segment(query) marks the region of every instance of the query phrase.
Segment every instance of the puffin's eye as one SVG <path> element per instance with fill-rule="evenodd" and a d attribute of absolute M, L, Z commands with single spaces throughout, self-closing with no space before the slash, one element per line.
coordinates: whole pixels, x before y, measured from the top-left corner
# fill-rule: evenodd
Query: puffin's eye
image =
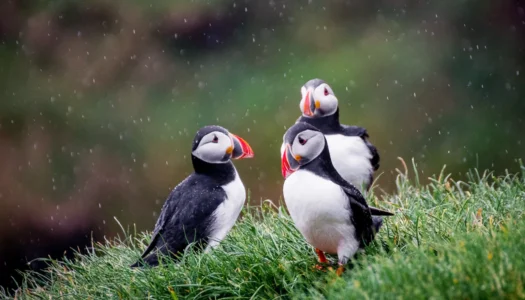
<path fill-rule="evenodd" d="M 307 140 L 304 139 L 300 137 L 298 137 L 298 140 L 301 145 L 305 145 L 307 141 Z"/>
<path fill-rule="evenodd" d="M 324 95 L 327 96 L 329 95 L 329 92 L 325 86 L 324 91 Z"/>
<path fill-rule="evenodd" d="M 218 138 L 215 134 L 214 137 L 212 141 L 214 143 L 218 143 Z"/>

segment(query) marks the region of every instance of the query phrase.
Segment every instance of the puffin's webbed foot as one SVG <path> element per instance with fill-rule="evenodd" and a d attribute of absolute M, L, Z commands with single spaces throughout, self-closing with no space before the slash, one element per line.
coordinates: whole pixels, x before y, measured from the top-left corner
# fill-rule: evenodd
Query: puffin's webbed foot
<path fill-rule="evenodd" d="M 336 275 L 340 277 L 344 273 L 345 269 L 352 269 L 353 267 L 353 263 L 347 257 L 343 257 L 338 260 L 338 267 L 336 271 Z"/>
<path fill-rule="evenodd" d="M 316 248 L 315 247 L 315 251 L 318 256 L 319 262 L 319 263 L 324 264 L 328 263 L 327 259 L 326 258 L 326 257 L 322 251 Z"/>
<path fill-rule="evenodd" d="M 336 274 L 337 276 L 341 276 L 343 273 L 345 269 L 344 265 L 341 263 L 339 263 L 339 266 L 337 270 L 336 269 Z"/>
<path fill-rule="evenodd" d="M 315 269 L 320 270 L 324 270 L 326 266 L 328 263 L 328 261 L 326 257 L 322 251 L 316 248 L 315 247 L 315 251 L 318 257 L 318 261 L 319 263 L 314 266 Z M 330 269 L 330 267 L 327 268 Z"/>

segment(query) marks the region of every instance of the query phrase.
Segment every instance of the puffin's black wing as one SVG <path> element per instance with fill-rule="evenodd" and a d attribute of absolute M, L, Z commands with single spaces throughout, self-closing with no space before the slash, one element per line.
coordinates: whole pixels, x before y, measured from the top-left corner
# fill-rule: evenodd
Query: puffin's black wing
<path fill-rule="evenodd" d="M 395 214 L 394 213 L 378 208 L 371 206 L 369 206 L 362 194 L 352 185 L 350 184 L 338 182 L 347 195 L 349 197 L 350 197 L 361 204 L 361 205 L 365 206 L 370 210 L 370 214 L 373 216 L 392 216 Z"/>
<path fill-rule="evenodd" d="M 210 226 L 214 222 L 213 213 L 226 197 L 224 190 L 219 185 L 214 183 L 209 177 L 196 174 L 192 174 L 175 188 L 170 194 L 163 207 L 156 223 L 151 242 L 141 257 L 148 264 L 153 266 L 158 264 L 158 252 L 165 254 L 173 253 L 175 254 L 183 250 L 192 242 L 202 242 L 204 246 L 207 242 Z M 138 266 L 141 262 L 136 262 L 132 267 Z"/>
<path fill-rule="evenodd" d="M 150 243 L 141 256 L 141 258 L 145 258 L 153 249 L 158 248 L 162 248 L 164 245 L 164 240 L 159 238 L 164 231 L 164 226 L 169 220 L 169 216 L 173 215 L 173 212 L 176 211 L 176 207 L 178 203 L 177 199 L 180 199 L 181 195 L 180 188 L 178 187 L 184 186 L 184 181 L 172 191 L 166 200 L 162 208 L 159 216 L 156 222 L 154 229 L 152 233 L 152 238 Z M 132 267 L 136 265 L 135 263 Z"/>
<path fill-rule="evenodd" d="M 372 155 L 372 157 L 370 160 L 372 166 L 376 172 L 379 168 L 380 157 L 376 147 L 369 142 L 369 136 L 366 129 L 362 127 L 356 126 L 341 125 L 344 131 L 344 135 L 347 136 L 357 136 L 361 137 L 367 146 L 369 150 Z"/>
<path fill-rule="evenodd" d="M 340 183 L 341 187 L 349 199 L 353 223 L 356 229 L 356 235 L 360 240 L 363 246 L 369 243 L 373 240 L 376 231 L 378 231 L 382 224 L 382 218 L 378 216 L 391 216 L 394 214 L 387 211 L 369 206 L 361 193 L 353 186 L 345 181 L 344 183 Z"/>
<path fill-rule="evenodd" d="M 356 237 L 360 242 L 360 247 L 363 247 L 368 244 L 372 241 L 374 237 L 374 233 L 375 229 L 373 229 L 374 222 L 372 218 L 372 215 L 366 201 L 360 192 L 352 186 L 347 187 L 342 185 L 342 188 L 346 194 L 349 200 L 350 207 L 352 214 L 351 218 L 355 228 L 355 233 Z"/>

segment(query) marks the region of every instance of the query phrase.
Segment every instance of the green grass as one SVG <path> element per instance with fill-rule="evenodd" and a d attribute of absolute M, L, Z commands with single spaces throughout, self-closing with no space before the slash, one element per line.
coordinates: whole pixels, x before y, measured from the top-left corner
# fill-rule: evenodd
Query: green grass
<path fill-rule="evenodd" d="M 439 298 L 464 299 L 525 299 L 524 283 L 525 279 L 525 183 L 523 174 L 496 177 L 492 173 L 471 171 L 467 182 L 455 181 L 442 173 L 432 179 L 430 184 L 421 186 L 417 175 L 408 176 L 407 170 L 398 174 L 396 194 L 369 198 L 371 204 L 397 212 L 396 216 L 388 218 L 375 243 L 354 261 L 354 266 L 338 279 L 334 273 L 313 270 L 317 257 L 295 228 L 285 209 L 266 202 L 260 207 L 245 208 L 243 216 L 219 248 L 208 254 L 196 253 L 190 248 L 177 265 L 167 260 L 158 268 L 131 269 L 127 266 L 137 259 L 149 238 L 148 234 L 131 234 L 127 230 L 124 238 L 95 244 L 90 253 L 78 256 L 76 261 L 57 262 L 50 260 L 49 280 L 46 284 L 41 275 L 27 273 L 16 294 L 17 299 L 47 298 L 74 299 L 126 299 L 263 298 L 363 299 L 402 298 L 420 299 Z"/>

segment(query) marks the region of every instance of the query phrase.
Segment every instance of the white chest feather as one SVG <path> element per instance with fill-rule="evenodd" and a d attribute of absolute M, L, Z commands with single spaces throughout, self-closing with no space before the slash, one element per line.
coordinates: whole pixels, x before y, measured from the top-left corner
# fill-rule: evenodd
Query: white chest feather
<path fill-rule="evenodd" d="M 222 187 L 226 194 L 226 199 L 217 208 L 214 213 L 215 221 L 209 238 L 210 238 L 206 251 L 208 251 L 219 244 L 224 239 L 235 223 L 245 202 L 246 196 L 245 188 L 240 178 L 236 172 L 234 181 L 227 184 Z"/>
<path fill-rule="evenodd" d="M 342 252 L 353 254 L 358 248 L 359 243 L 355 239 L 355 229 L 350 219 L 351 215 L 348 198 L 339 185 L 316 175 L 308 171 L 300 170 L 290 175 L 285 181 L 283 189 L 283 193 L 286 204 L 295 225 L 309 243 L 316 248 L 328 253 L 338 253 Z"/>
<path fill-rule="evenodd" d="M 335 168 L 344 179 L 352 184 L 361 191 L 363 191 L 363 185 L 366 187 L 370 182 L 370 176 L 373 172 L 373 168 L 370 161 L 372 157 L 370 151 L 364 141 L 359 137 L 350 137 L 338 134 L 334 135 L 326 135 L 325 137 L 327 141 L 332 162 Z"/>

